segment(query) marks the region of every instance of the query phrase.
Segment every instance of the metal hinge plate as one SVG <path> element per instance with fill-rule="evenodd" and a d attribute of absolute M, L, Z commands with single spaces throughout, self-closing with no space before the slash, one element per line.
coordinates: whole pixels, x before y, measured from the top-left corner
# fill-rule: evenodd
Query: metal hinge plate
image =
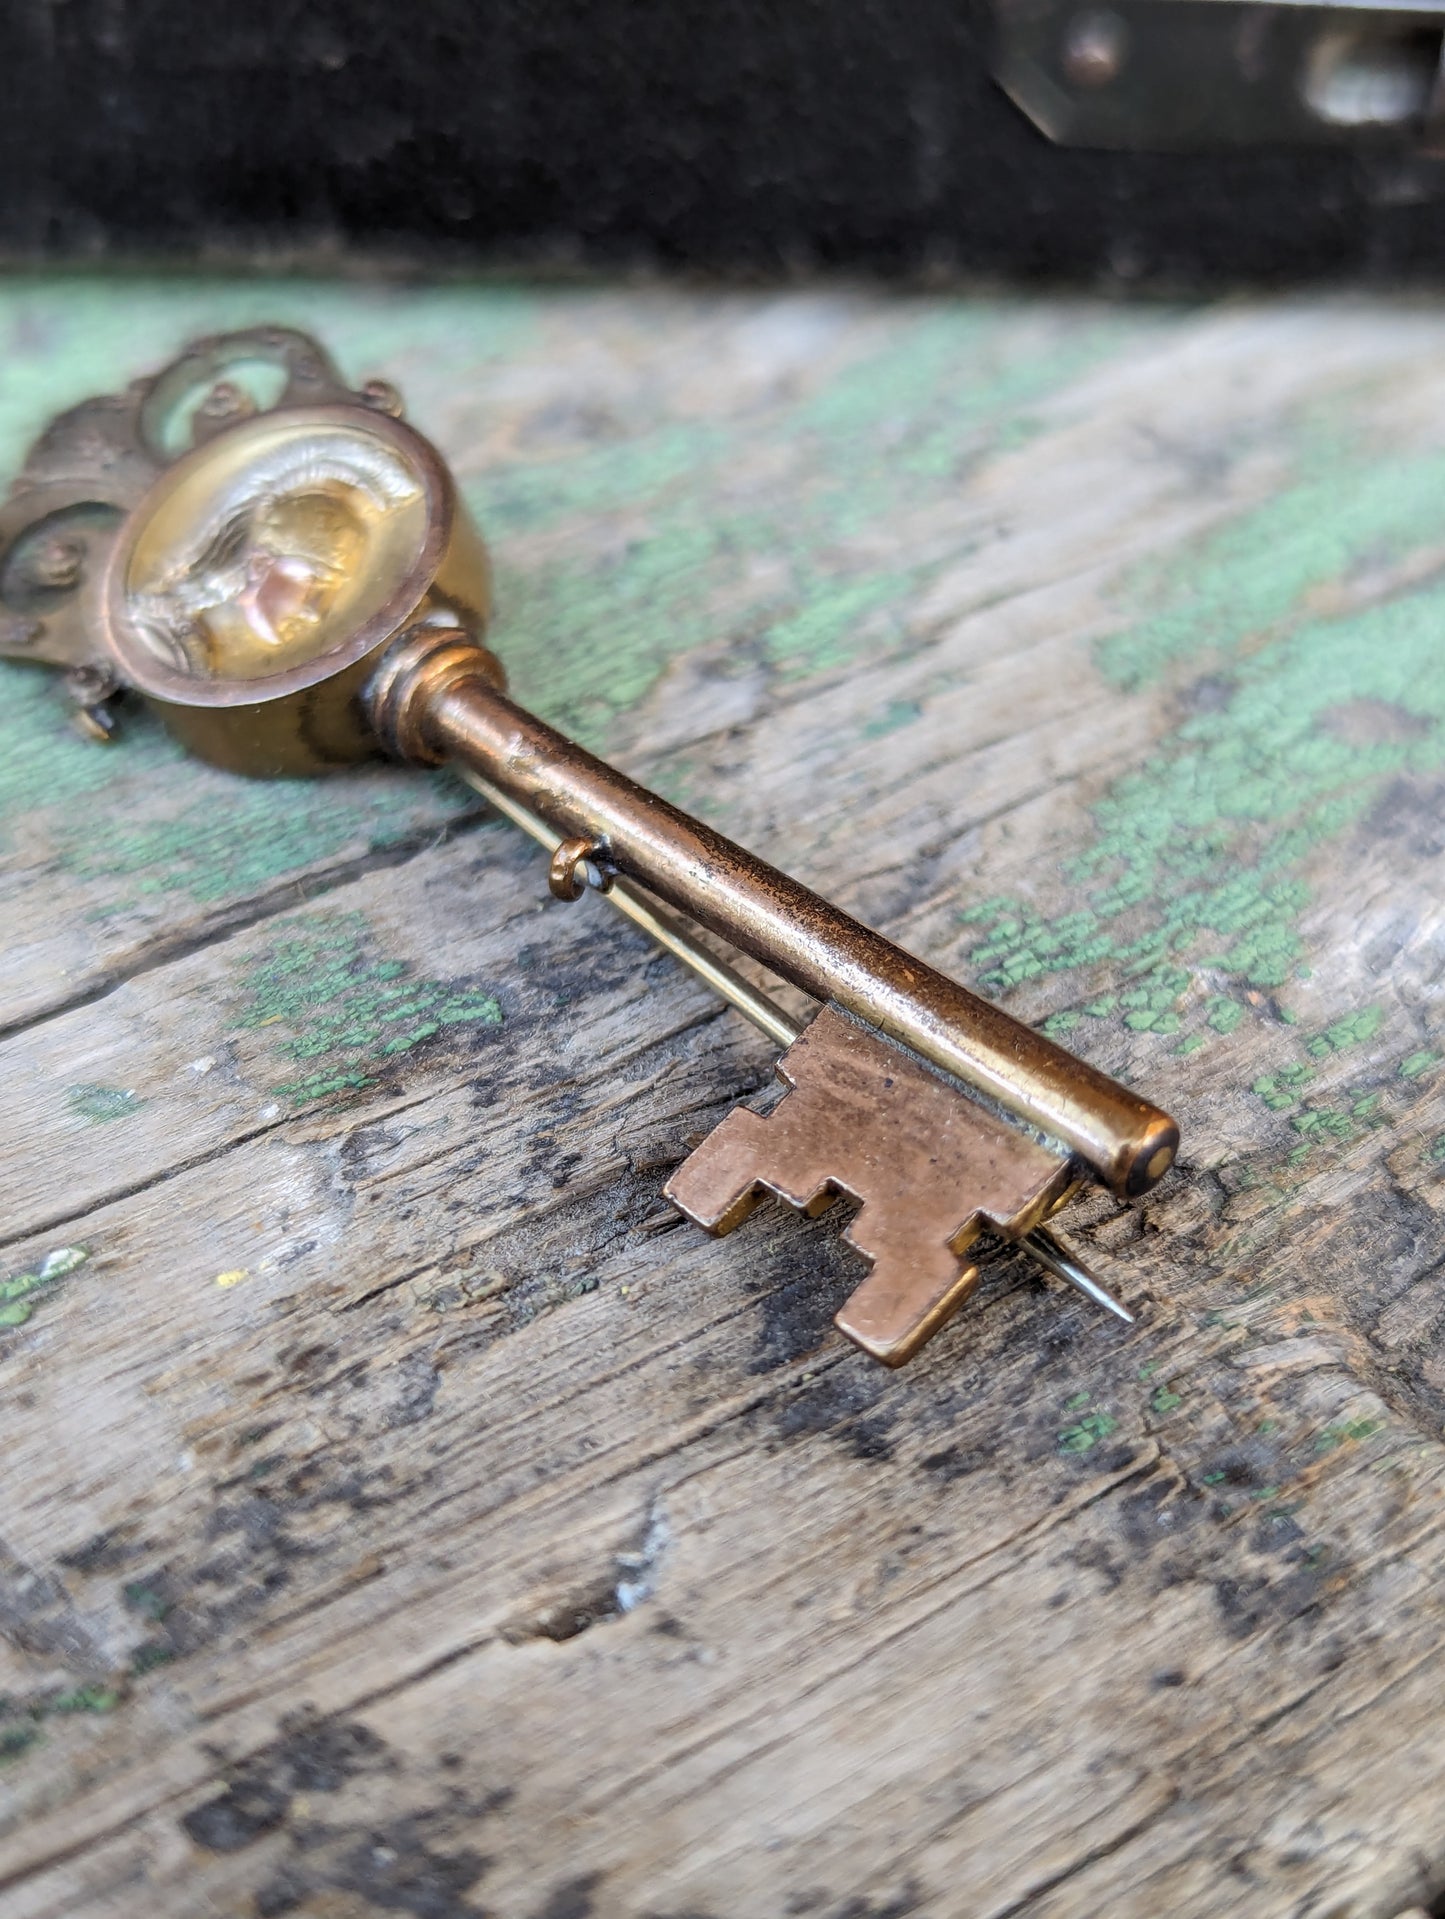
<path fill-rule="evenodd" d="M 1074 0 L 997 0 L 996 78 L 1037 127 L 1057 143 L 1101 148 L 1154 149 L 1249 145 L 1410 144 L 1432 150 L 1445 144 L 1445 93 L 1441 77 L 1445 6 L 1296 4 L 1294 0 L 1242 5 L 1238 0 L 1113 0 L 1105 7 Z"/>

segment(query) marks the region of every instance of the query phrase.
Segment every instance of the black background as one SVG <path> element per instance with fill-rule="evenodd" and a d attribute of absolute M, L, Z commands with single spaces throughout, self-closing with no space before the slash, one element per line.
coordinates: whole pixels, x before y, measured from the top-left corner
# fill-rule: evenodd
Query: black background
<path fill-rule="evenodd" d="M 849 267 L 907 273 L 985 272 L 1172 283 L 1434 275 L 1445 261 L 1441 168 L 1405 154 L 1268 151 L 1179 155 L 1087 154 L 1050 147 L 988 79 L 989 23 L 981 7 L 926 0 L 609 0 L 567 5 L 524 0 L 321 0 L 12 0 L 0 10 L 0 248 L 11 257 L 290 257 L 307 264 L 354 255 L 400 264 L 682 265 L 733 274 Z"/>

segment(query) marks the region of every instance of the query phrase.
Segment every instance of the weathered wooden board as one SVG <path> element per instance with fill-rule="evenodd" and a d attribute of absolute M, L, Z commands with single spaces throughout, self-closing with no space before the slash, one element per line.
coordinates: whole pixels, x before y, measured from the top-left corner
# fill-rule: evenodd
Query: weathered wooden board
<path fill-rule="evenodd" d="M 1141 1313 L 1127 1336 L 1006 1261 L 965 1316 L 896 1377 L 841 1346 L 828 1321 L 857 1272 L 831 1221 L 762 1214 L 724 1243 L 682 1227 L 658 1196 L 665 1173 L 731 1100 L 768 1081 L 769 1049 L 592 901 L 552 904 L 530 851 L 450 781 L 381 768 L 318 786 L 251 786 L 184 762 L 141 715 L 110 750 L 70 738 L 53 689 L 17 668 L 0 678 L 5 979 L 0 1008 L 0 1425 L 5 1456 L 0 1907 L 7 1919 L 137 1913 L 531 1919 L 1081 1919 L 1103 1913 L 1381 1919 L 1445 1893 L 1438 1656 L 1445 1563 L 1445 1000 L 1445 651 L 1445 328 L 1428 304 L 1330 299 L 1167 310 L 1073 300 L 347 287 L 44 280 L 1 288 L 0 449 L 11 463 L 51 408 L 158 360 L 186 333 L 269 314 L 322 329 L 350 373 L 385 372 L 456 463 L 500 561 L 499 648 L 538 709 L 1169 1105 L 1186 1126 L 1183 1165 L 1144 1206 L 1089 1200 L 1073 1230 Z"/>

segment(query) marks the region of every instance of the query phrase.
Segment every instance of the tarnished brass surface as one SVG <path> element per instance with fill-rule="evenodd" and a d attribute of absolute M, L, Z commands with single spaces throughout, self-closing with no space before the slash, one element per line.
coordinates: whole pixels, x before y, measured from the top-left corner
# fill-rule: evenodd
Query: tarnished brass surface
<path fill-rule="evenodd" d="M 587 839 L 605 848 L 609 864 L 817 999 L 835 1003 L 912 1049 L 1074 1154 L 1105 1184 L 1125 1197 L 1143 1193 L 1167 1171 L 1179 1139 L 1176 1125 L 1159 1109 L 863 925 L 807 888 L 630 780 L 516 705 L 483 678 L 454 673 L 427 705 L 429 750 L 472 767 L 541 816 L 563 836 Z"/>
<path fill-rule="evenodd" d="M 690 930 L 626 882 L 610 876 L 603 890 L 610 903 L 665 951 L 674 956 L 783 1049 L 791 1045 L 799 1036 L 802 1026 L 764 992 L 705 946 Z M 457 765 L 463 779 L 553 856 L 558 837 L 540 817 L 470 768 Z"/>
<path fill-rule="evenodd" d="M 367 401 L 349 390 L 330 358 L 313 339 L 287 327 L 263 326 L 196 340 L 158 373 L 136 380 L 120 393 L 89 398 L 55 418 L 36 442 L 0 510 L 0 654 L 70 667 L 107 661 L 98 621 L 97 586 L 123 521 L 164 471 L 184 454 L 254 413 L 254 405 L 225 374 L 237 366 L 266 364 L 280 381 L 275 408 Z"/>
<path fill-rule="evenodd" d="M 588 839 L 569 839 L 559 843 L 549 862 L 549 889 L 554 898 L 563 901 L 573 901 L 582 897 L 590 886 L 607 891 L 612 883 L 608 873 L 598 867 L 597 861 L 602 849 Z"/>
<path fill-rule="evenodd" d="M 365 719 L 382 749 L 393 757 L 413 763 L 440 765 L 448 755 L 434 741 L 433 713 L 438 703 L 451 686 L 481 682 L 503 690 L 506 678 L 500 662 L 473 634 L 452 624 L 422 624 L 410 629 L 382 655 L 364 690 Z"/>
<path fill-rule="evenodd" d="M 105 700 L 120 688 L 139 692 L 192 751 L 233 770 L 266 775 L 316 772 L 373 755 L 378 747 L 357 695 L 380 654 L 406 626 L 442 618 L 482 633 L 491 605 L 486 549 L 458 502 L 448 469 L 428 442 L 397 418 L 398 396 L 382 381 L 349 392 L 316 343 L 284 329 L 263 328 L 198 343 L 155 378 L 62 416 L 38 443 L 0 518 L 0 652 L 69 666 L 73 694 L 93 734 L 108 732 Z M 276 404 L 262 411 L 224 371 L 259 359 L 275 365 L 285 384 Z"/>
<path fill-rule="evenodd" d="M 114 550 L 106 594 L 107 639 L 139 687 L 212 703 L 234 702 L 239 683 L 312 672 L 361 649 L 374 631 L 390 637 L 429 583 L 450 514 L 449 490 L 434 455 L 395 421 L 340 407 L 291 409 L 248 418 L 204 443 L 161 475 L 127 522 Z"/>
<path fill-rule="evenodd" d="M 861 1205 L 843 1236 L 872 1262 L 872 1271 L 839 1311 L 834 1323 L 862 1349 L 890 1366 L 903 1365 L 973 1292 L 979 1276 L 966 1251 L 983 1229 L 1021 1238 L 1045 1218 L 1072 1180 L 1067 1162 L 968 1099 L 901 1049 L 829 1004 L 777 1062 L 777 1074 L 790 1089 L 767 1115 L 736 1107 L 673 1174 L 663 1190 L 694 1223 L 721 1235 L 736 1229 L 768 1192 L 814 1217 L 843 1194 Z"/>
<path fill-rule="evenodd" d="M 83 728 L 107 738 L 116 691 L 137 691 L 191 749 L 225 767 L 252 774 L 313 773 L 381 751 L 414 763 L 455 762 L 529 829 L 551 839 L 550 890 L 566 900 L 598 887 L 781 1041 L 793 1032 L 780 1010 L 656 911 L 639 886 L 825 1005 L 779 1067 L 792 1089 L 771 1117 L 735 1112 L 679 1171 L 667 1190 L 693 1219 L 725 1232 L 769 1189 L 812 1211 L 843 1191 L 863 1203 L 849 1236 L 875 1263 L 837 1322 L 863 1349 L 901 1364 L 959 1304 L 976 1280 L 966 1249 L 985 1225 L 1024 1243 L 1085 1174 L 1130 1198 L 1154 1185 L 1174 1159 L 1178 1129 L 1165 1113 L 593 756 L 508 699 L 502 666 L 483 641 L 491 601 L 486 551 L 435 448 L 401 420 L 396 390 L 378 379 L 350 392 L 317 344 L 284 329 L 264 328 L 196 343 L 156 377 L 67 413 L 39 441 L 0 516 L 0 652 L 62 665 Z M 259 357 L 281 371 L 280 399 L 261 407 L 238 374 Z M 1125 1318 L 1129 1315 L 1061 1251 L 1044 1263 Z"/>
<path fill-rule="evenodd" d="M 124 523 L 107 565 L 101 608 L 104 635 L 120 678 L 144 694 L 191 749 L 241 772 L 313 772 L 375 753 L 375 740 L 355 697 L 365 674 L 403 626 L 432 618 L 451 618 L 481 632 L 489 609 L 488 567 L 480 538 L 458 506 L 449 474 L 431 446 L 401 421 L 358 405 L 286 409 L 239 422 L 203 443 L 160 477 Z"/>
<path fill-rule="evenodd" d="M 594 887 L 622 914 L 782 1048 L 787 1049 L 800 1039 L 806 1026 L 754 982 L 747 979 L 712 950 L 685 923 L 651 903 L 642 892 L 609 874 L 600 876 Z M 1041 1269 L 1071 1287 L 1121 1323 L 1132 1324 L 1135 1316 L 1045 1224 L 1024 1231 L 1016 1242 Z M 463 778 L 548 852 L 555 869 L 565 845 L 539 816 L 474 771 L 458 765 Z M 1050 1201 L 1050 1212 L 1057 1212 L 1077 1189 L 1072 1183 Z M 579 897 L 590 887 L 578 881 L 575 865 L 570 871 Z"/>

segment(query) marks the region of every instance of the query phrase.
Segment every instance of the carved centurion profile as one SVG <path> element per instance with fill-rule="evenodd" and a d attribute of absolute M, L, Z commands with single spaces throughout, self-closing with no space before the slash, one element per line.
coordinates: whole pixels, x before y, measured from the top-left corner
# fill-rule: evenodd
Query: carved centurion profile
<path fill-rule="evenodd" d="M 419 483 L 401 460 L 385 448 L 361 442 L 347 448 L 283 445 L 249 467 L 243 498 L 230 487 L 206 516 L 150 564 L 133 570 L 126 599 L 127 617 L 137 635 L 167 666 L 201 676 L 250 678 L 325 649 L 331 628 L 344 624 L 351 603 L 366 582 L 377 523 L 419 495 Z"/>

